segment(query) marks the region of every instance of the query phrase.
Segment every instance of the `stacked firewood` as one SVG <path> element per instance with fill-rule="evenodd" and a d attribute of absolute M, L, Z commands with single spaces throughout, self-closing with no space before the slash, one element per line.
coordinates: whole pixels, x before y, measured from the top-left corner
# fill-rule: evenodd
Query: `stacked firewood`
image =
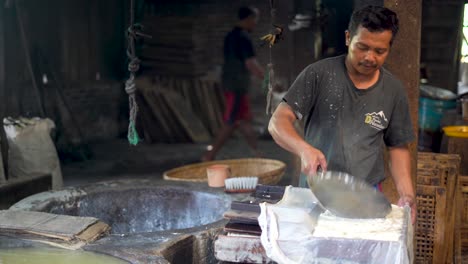
<path fill-rule="evenodd" d="M 212 65 L 209 62 L 214 54 L 209 54 L 207 31 L 198 24 L 193 17 L 169 16 L 148 16 L 143 19 L 144 31 L 152 38 L 144 38 L 142 48 L 140 53 L 142 61 L 143 69 L 148 72 L 160 75 L 167 75 L 186 76 L 190 77 L 202 75 L 208 71 Z"/>

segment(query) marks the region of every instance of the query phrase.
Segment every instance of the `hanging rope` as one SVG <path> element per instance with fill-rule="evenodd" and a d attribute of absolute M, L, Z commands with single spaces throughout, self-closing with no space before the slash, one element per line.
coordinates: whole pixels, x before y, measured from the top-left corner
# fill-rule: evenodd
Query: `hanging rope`
<path fill-rule="evenodd" d="M 267 72 L 265 75 L 264 83 L 266 81 L 268 84 L 267 102 L 266 109 L 266 114 L 268 115 L 272 113 L 274 109 L 273 108 L 271 102 L 273 97 L 273 93 L 274 79 L 275 79 L 273 66 L 272 59 L 272 49 L 273 45 L 271 43 L 269 46 L 269 62 L 267 66 Z M 275 24 L 276 13 L 276 9 L 274 7 L 274 0 L 270 0 L 270 19 L 271 25 Z M 270 33 L 275 35 L 276 29 L 276 28 L 275 27 L 275 32 Z"/>
<path fill-rule="evenodd" d="M 135 43 L 137 38 L 138 30 L 141 29 L 141 25 L 135 23 L 135 5 L 134 0 L 131 0 L 130 13 L 130 25 L 127 31 L 128 44 L 127 51 L 127 56 L 129 61 L 128 66 L 128 71 L 131 73 L 128 79 L 125 83 L 125 90 L 128 95 L 129 99 L 129 121 L 128 132 L 127 136 L 128 140 L 131 145 L 137 145 L 140 140 L 136 128 L 136 122 L 138 110 L 138 107 L 135 96 L 136 88 L 135 81 L 136 73 L 140 67 L 140 61 L 136 55 Z"/>
<path fill-rule="evenodd" d="M 273 96 L 273 86 L 274 82 L 271 80 L 274 80 L 274 74 L 273 65 L 274 64 L 270 63 L 267 65 L 268 69 L 267 73 L 268 83 L 267 104 L 266 107 L 266 114 L 272 114 L 274 110 L 272 105 L 271 103 Z"/>

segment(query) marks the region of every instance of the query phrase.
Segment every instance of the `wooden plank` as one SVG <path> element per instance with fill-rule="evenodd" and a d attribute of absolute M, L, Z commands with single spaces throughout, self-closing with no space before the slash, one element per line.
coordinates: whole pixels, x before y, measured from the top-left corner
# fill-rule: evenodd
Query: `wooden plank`
<path fill-rule="evenodd" d="M 78 63 L 73 66 L 78 68 L 78 77 L 80 81 L 85 80 L 89 80 L 91 75 L 90 67 L 89 62 L 89 49 L 96 49 L 93 46 L 93 40 L 90 36 L 88 31 L 89 23 L 90 23 L 89 16 L 90 4 L 85 2 L 85 3 L 79 5 L 79 9 L 74 11 L 79 11 L 79 17 L 78 30 L 75 35 L 79 38 L 77 40 L 74 44 L 76 45 L 78 57 Z"/>
<path fill-rule="evenodd" d="M 3 119 L 6 114 L 7 97 L 6 88 L 6 70 L 5 66 L 7 61 L 5 56 L 6 50 L 5 40 L 6 38 L 5 25 L 5 21 L 6 21 L 4 12 L 5 11 L 3 4 L 0 8 L 0 99 L 0 119 L 3 124 Z M 0 184 L 7 180 L 7 171 L 4 165 L 7 163 L 8 147 L 6 135 L 4 129 L 1 129 L 0 134 Z"/>
<path fill-rule="evenodd" d="M 7 170 L 6 172 L 4 165 L 3 153 L 2 149 L 3 149 L 2 145 L 5 144 L 6 144 L 7 141 L 4 141 L 6 137 L 0 137 L 0 184 L 5 183 L 7 179 L 6 174 Z M 2 117 L 1 114 L 0 117 Z M 0 119 L 3 120 L 3 119 L 4 118 Z M 4 134 L 3 132 L 2 134 Z"/>
<path fill-rule="evenodd" d="M 225 110 L 225 103 L 224 92 L 220 84 L 219 83 L 215 83 L 215 90 L 217 97 L 218 103 L 221 110 L 219 114 L 219 127 L 221 127 L 222 126 L 224 122 L 223 118 L 223 114 Z"/>
<path fill-rule="evenodd" d="M 182 93 L 184 97 L 187 101 L 191 109 L 194 110 L 193 102 L 190 93 L 189 81 L 187 79 L 183 79 L 182 81 L 182 85 L 181 90 L 182 88 Z"/>
<path fill-rule="evenodd" d="M 80 14 L 75 10 L 79 10 L 78 2 L 72 2 L 68 14 L 71 17 L 68 17 L 69 27 L 66 30 L 70 32 L 67 35 L 70 55 L 70 59 L 68 67 L 70 75 L 70 79 L 73 81 L 79 81 L 79 49 L 75 46 L 81 41 L 77 35 L 80 22 Z"/>
<path fill-rule="evenodd" d="M 88 26 L 88 31 L 90 41 L 88 49 L 88 62 L 89 72 L 91 75 L 92 79 L 96 79 L 96 73 L 100 72 L 99 61 L 100 63 L 99 57 L 101 56 L 102 52 L 100 44 L 100 33 L 99 35 L 100 28 L 99 1 L 89 0 L 89 4 L 87 5 L 89 9 Z"/>
<path fill-rule="evenodd" d="M 224 106 L 224 97 L 220 89 L 215 82 L 209 81 L 208 82 L 210 88 L 210 92 L 212 100 L 212 103 L 214 107 L 215 111 L 215 115 L 216 119 L 215 118 L 216 130 L 217 130 L 221 127 L 224 122 L 223 120 Z"/>
<path fill-rule="evenodd" d="M 160 142 L 163 141 L 168 136 L 164 134 L 164 131 L 159 123 L 159 122 L 152 112 L 151 109 L 146 102 L 141 92 L 137 90 L 135 94 L 139 111 L 137 117 L 138 118 L 137 123 L 137 130 L 141 133 L 142 131 L 145 139 L 148 143 Z"/>
<path fill-rule="evenodd" d="M 5 98 L 6 73 L 5 68 L 6 63 L 5 50 L 5 37 L 6 37 L 4 28 L 5 24 L 4 5 L 0 6 L 0 98 L 4 99 L 0 102 L 0 117 L 3 117 L 5 105 L 6 104 L 2 101 L 6 99 Z"/>
<path fill-rule="evenodd" d="M 214 93 L 213 94 L 212 88 L 209 82 L 207 81 L 201 80 L 201 81 L 203 88 L 205 101 L 209 108 L 210 118 L 211 127 L 214 132 L 217 131 L 217 118 L 219 111 L 217 107 L 217 105 Z"/>
<path fill-rule="evenodd" d="M 157 75 L 165 74 L 175 76 L 197 76 L 202 74 L 206 71 L 205 66 L 201 66 L 197 67 L 191 64 L 173 63 L 159 61 L 153 60 L 144 60 L 141 65 L 145 70 L 145 72 L 149 73 L 153 73 Z"/>
<path fill-rule="evenodd" d="M 192 103 L 192 107 L 193 109 L 200 118 L 206 127 L 209 129 L 209 128 L 206 121 L 205 114 L 203 110 L 203 107 L 199 93 L 198 85 L 197 80 L 192 78 L 189 83 L 190 89 L 190 96 Z"/>
<path fill-rule="evenodd" d="M 202 81 L 200 81 L 201 85 L 201 90 L 203 94 L 203 98 L 206 104 L 207 108 L 208 117 L 209 123 L 212 133 L 216 133 L 218 129 L 216 119 L 217 112 L 216 114 L 216 109 L 213 104 L 212 95 L 209 90 L 206 83 Z"/>
<path fill-rule="evenodd" d="M 44 108 L 45 108 L 43 99 L 43 95 L 40 90 L 36 79 L 36 75 L 34 73 L 31 56 L 30 42 L 28 33 L 25 21 L 24 22 L 25 17 L 23 14 L 23 9 L 21 5 L 16 1 L 14 1 L 15 6 L 17 14 L 17 20 L 18 26 L 20 30 L 21 42 L 26 60 L 26 65 L 30 75 L 30 79 L 36 96 L 35 97 L 39 111 L 41 117 L 45 117 L 45 112 Z"/>
<path fill-rule="evenodd" d="M 468 175 L 468 138 L 464 138 L 448 137 L 448 145 L 447 152 L 451 154 L 457 154 L 459 155 L 461 159 L 460 168 L 460 174 L 464 175 Z"/>
<path fill-rule="evenodd" d="M 418 214 L 415 229 L 415 263 L 432 263 L 433 259 L 435 259 L 435 248 L 438 247 L 438 251 L 440 251 L 440 246 L 435 245 L 437 244 L 443 243 L 442 239 L 436 237 L 440 234 L 436 232 L 436 225 L 438 224 L 444 226 L 443 218 L 436 221 L 436 214 L 440 214 L 440 204 L 436 197 L 436 190 L 441 187 L 429 186 L 424 186 L 418 185 L 416 188 L 416 198 Z M 440 232 L 440 228 L 438 232 Z"/>
<path fill-rule="evenodd" d="M 185 100 L 177 94 L 168 90 L 166 90 L 162 95 L 170 109 L 184 129 L 190 138 L 192 142 L 199 143 L 208 142 L 211 138 L 209 133 L 203 125 L 199 119 L 193 112 L 187 104 Z"/>
<path fill-rule="evenodd" d="M 164 131 L 162 130 L 158 120 L 153 114 L 150 107 L 146 102 L 143 94 L 143 90 L 147 89 L 151 89 L 152 84 L 151 79 L 146 76 L 140 76 L 135 79 L 135 84 L 137 88 L 135 95 L 136 102 L 138 106 L 138 111 L 137 115 L 136 128 L 140 135 L 143 135 L 145 141 L 149 143 L 153 143 L 164 139 Z"/>
<path fill-rule="evenodd" d="M 172 47 L 168 48 L 164 47 L 144 46 L 141 52 L 141 57 L 157 60 L 164 60 L 169 61 L 172 57 L 175 61 L 183 63 L 183 59 L 189 60 L 185 64 L 188 64 L 202 60 L 205 57 L 204 54 L 195 49 L 177 48 Z"/>
<path fill-rule="evenodd" d="M 174 142 L 172 137 L 168 136 L 172 133 L 170 128 L 165 119 L 165 118 L 159 110 L 159 108 L 157 104 L 153 98 L 150 91 L 144 90 L 142 90 L 143 99 L 149 107 L 150 108 L 153 115 L 159 122 L 164 133 L 167 137 L 168 142 Z"/>
<path fill-rule="evenodd" d="M 455 239 L 456 217 L 457 211 L 456 203 L 458 191 L 458 170 L 459 166 L 455 166 L 453 169 L 457 171 L 457 172 L 451 175 L 447 175 L 446 184 L 446 193 L 445 197 L 446 201 L 446 205 L 444 210 L 446 225 L 444 230 L 445 238 L 444 248 L 445 250 L 445 259 L 450 262 L 454 262 L 453 261 L 455 249 L 454 247 Z"/>
<path fill-rule="evenodd" d="M 451 249 L 450 245 L 444 245 L 447 241 L 448 237 L 447 231 L 449 231 L 450 226 L 447 226 L 447 215 L 445 209 L 447 205 L 446 189 L 438 187 L 435 192 L 436 202 L 435 220 L 434 237 L 434 256 L 433 261 L 436 261 L 440 263 L 448 263 L 447 255 Z M 450 239 L 454 238 L 452 236 Z"/>
<path fill-rule="evenodd" d="M 143 17 L 142 24 L 146 24 L 151 25 L 152 28 L 159 28 L 163 29 L 172 28 L 191 28 L 194 23 L 193 19 L 195 19 L 193 17 L 189 16 L 177 16 L 173 15 L 169 16 L 156 16 L 148 15 L 148 16 Z"/>
<path fill-rule="evenodd" d="M 194 97 L 193 98 L 196 103 L 196 110 L 201 118 L 205 126 L 209 129 L 210 133 L 212 133 L 211 127 L 209 123 L 207 107 L 206 103 L 203 97 L 203 94 L 201 88 L 201 81 L 195 78 L 194 78 L 192 82 L 192 89 Z"/>
<path fill-rule="evenodd" d="M 454 240 L 454 263 L 462 263 L 462 258 L 461 260 L 462 254 L 462 242 L 461 244 L 462 238 L 462 215 L 464 210 L 463 209 L 463 194 L 462 190 L 461 179 L 463 176 L 459 175 L 459 177 L 457 183 L 457 190 L 455 200 L 455 217 Z"/>
<path fill-rule="evenodd" d="M 188 142 L 189 140 L 188 136 L 183 129 L 183 128 L 180 124 L 176 118 L 175 114 L 171 111 L 168 104 L 164 98 L 163 92 L 162 89 L 158 89 L 153 91 L 153 100 L 155 100 L 159 107 L 159 111 L 161 112 L 164 117 L 165 121 L 168 125 L 172 134 L 175 142 Z"/>
<path fill-rule="evenodd" d="M 166 136 L 166 141 L 169 142 L 177 142 L 178 139 L 174 131 L 173 125 L 170 119 L 167 115 L 164 108 L 165 106 L 161 105 L 161 101 L 160 100 L 159 95 L 155 95 L 154 93 L 149 93 L 146 98 L 147 98 L 147 102 L 151 101 L 155 103 L 151 104 L 150 103 L 153 114 L 157 114 L 159 118 L 160 123 L 164 124 Z"/>
<path fill-rule="evenodd" d="M 201 46 L 203 42 L 202 41 L 197 39 L 193 39 L 192 41 L 186 41 L 186 37 L 182 36 L 181 37 L 173 36 L 172 35 L 171 43 L 168 43 L 168 42 L 165 38 L 158 35 L 155 36 L 157 37 L 153 37 L 149 39 L 144 39 L 143 42 L 144 44 L 149 46 L 164 47 L 168 47 L 188 49 L 196 48 Z"/>
<path fill-rule="evenodd" d="M 70 5 L 64 2 L 59 2 L 60 8 L 64 11 L 59 13 L 59 29 L 60 27 L 59 33 L 61 41 L 60 49 L 62 52 L 60 64 L 64 74 L 64 80 L 67 81 L 71 80 L 70 67 L 72 59 L 71 58 L 71 54 L 70 50 L 72 49 L 70 43 L 72 42 L 69 38 L 71 28 L 70 27 L 70 23 L 67 15 L 70 11 Z"/>
<path fill-rule="evenodd" d="M 200 109 L 200 113 L 202 117 L 203 122 L 204 122 L 206 127 L 207 127 L 212 135 L 215 135 L 215 129 L 213 128 L 211 108 L 207 99 L 203 83 L 201 80 L 196 79 L 194 82 L 195 83 L 194 90 L 196 93 L 196 97 L 199 103 Z"/>

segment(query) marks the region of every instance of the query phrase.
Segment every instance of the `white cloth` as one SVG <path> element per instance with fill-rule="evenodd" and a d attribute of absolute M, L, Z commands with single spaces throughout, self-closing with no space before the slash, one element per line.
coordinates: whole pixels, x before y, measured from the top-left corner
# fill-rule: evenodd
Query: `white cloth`
<path fill-rule="evenodd" d="M 258 219 L 262 231 L 261 241 L 268 257 L 276 262 L 292 264 L 297 263 L 401 263 L 411 263 L 412 257 L 412 227 L 409 223 L 409 208 L 404 209 L 393 205 L 392 211 L 385 219 L 348 219 L 335 217 L 327 211 L 321 214 L 321 208 L 316 204 L 317 200 L 309 189 L 287 186 L 282 200 L 276 204 L 260 203 L 261 213 Z"/>

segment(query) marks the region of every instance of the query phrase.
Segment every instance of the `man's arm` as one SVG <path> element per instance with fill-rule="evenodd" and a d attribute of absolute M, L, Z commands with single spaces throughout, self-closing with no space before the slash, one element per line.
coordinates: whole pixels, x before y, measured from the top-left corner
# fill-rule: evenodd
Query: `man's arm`
<path fill-rule="evenodd" d="M 264 77 L 264 71 L 262 67 L 259 64 L 255 57 L 252 57 L 245 60 L 245 65 L 251 74 L 259 78 L 259 79 L 263 79 Z"/>
<path fill-rule="evenodd" d="M 276 143 L 285 149 L 300 157 L 301 161 L 302 172 L 308 175 L 314 175 L 316 172 L 319 165 L 325 171 L 327 167 L 327 163 L 324 154 L 319 150 L 308 144 L 296 131 L 294 127 L 294 123 L 296 119 L 296 116 L 290 106 L 283 102 L 277 107 L 271 118 L 268 127 L 269 131 Z"/>
<path fill-rule="evenodd" d="M 390 168 L 392 177 L 397 189 L 400 198 L 398 202 L 398 206 L 403 206 L 407 204 L 411 207 L 411 212 L 412 222 L 414 225 L 416 218 L 416 207 L 415 194 L 412 181 L 411 174 L 411 161 L 409 149 L 406 145 L 401 147 L 389 147 L 390 161 L 391 163 Z"/>

